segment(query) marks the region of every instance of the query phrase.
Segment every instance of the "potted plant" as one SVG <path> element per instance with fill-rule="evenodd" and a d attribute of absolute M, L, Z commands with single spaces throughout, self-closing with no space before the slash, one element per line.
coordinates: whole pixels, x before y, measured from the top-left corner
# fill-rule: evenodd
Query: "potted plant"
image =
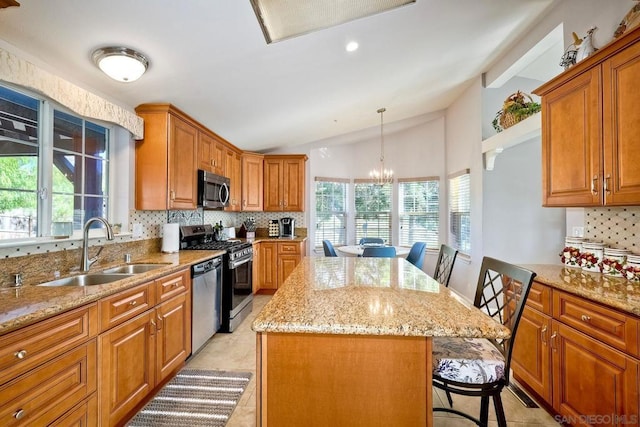
<path fill-rule="evenodd" d="M 519 91 L 509 96 L 504 102 L 502 109 L 497 112 L 495 117 L 492 122 L 494 129 L 499 132 L 512 126 L 524 119 L 540 111 L 541 105 L 533 101 L 529 95 Z"/>

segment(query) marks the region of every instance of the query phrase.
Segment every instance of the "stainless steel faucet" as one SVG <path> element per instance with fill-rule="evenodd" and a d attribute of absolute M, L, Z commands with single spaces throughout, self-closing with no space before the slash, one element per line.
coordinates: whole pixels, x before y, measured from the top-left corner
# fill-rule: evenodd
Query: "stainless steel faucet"
<path fill-rule="evenodd" d="M 92 217 L 86 221 L 83 230 L 83 246 L 81 263 L 80 267 L 81 271 L 85 272 L 89 271 L 90 266 L 96 261 L 102 249 L 99 250 L 95 257 L 89 259 L 89 252 L 88 248 L 89 244 L 89 229 L 90 225 L 94 222 L 101 222 L 105 225 L 106 231 L 106 236 L 109 241 L 114 239 L 113 231 L 111 226 L 105 218 L 101 217 Z"/>

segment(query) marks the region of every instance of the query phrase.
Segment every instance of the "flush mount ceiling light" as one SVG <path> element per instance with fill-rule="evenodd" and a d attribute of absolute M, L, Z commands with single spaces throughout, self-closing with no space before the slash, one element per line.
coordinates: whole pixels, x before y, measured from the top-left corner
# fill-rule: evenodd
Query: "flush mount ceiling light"
<path fill-rule="evenodd" d="M 346 51 L 349 52 L 353 52 L 358 49 L 359 45 L 356 41 L 352 41 L 348 43 L 347 44 L 345 47 Z"/>
<path fill-rule="evenodd" d="M 267 42 L 270 43 L 319 30 L 378 13 L 416 2 L 416 0 L 379 0 L 375 1 L 365 0 L 250 0 Z"/>
<path fill-rule="evenodd" d="M 93 52 L 92 57 L 95 64 L 106 74 L 113 79 L 122 82 L 132 82 L 141 77 L 149 66 L 149 61 L 145 56 L 135 50 L 124 47 L 104 47 Z"/>

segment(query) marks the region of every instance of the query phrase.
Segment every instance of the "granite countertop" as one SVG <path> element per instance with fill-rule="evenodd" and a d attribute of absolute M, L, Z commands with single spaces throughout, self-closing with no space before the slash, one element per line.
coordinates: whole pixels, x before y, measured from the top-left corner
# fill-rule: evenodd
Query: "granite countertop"
<path fill-rule="evenodd" d="M 607 276 L 603 274 L 584 271 L 579 268 L 548 264 L 521 265 L 537 273 L 535 280 L 554 288 L 565 291 L 634 315 L 640 316 L 640 283 L 630 281 L 626 279 Z"/>
<path fill-rule="evenodd" d="M 17 288 L 0 288 L 0 335 L 68 310 L 90 303 L 117 292 L 175 272 L 198 262 L 223 254 L 225 251 L 204 251 L 190 250 L 171 254 L 161 253 L 149 254 L 143 257 L 132 260 L 132 263 L 160 263 L 167 264 L 160 268 L 104 285 L 82 286 L 60 286 L 54 287 L 27 285 Z M 99 273 L 99 270 L 91 270 L 90 273 Z M 104 268 L 109 268 L 117 265 L 111 265 Z"/>
<path fill-rule="evenodd" d="M 490 318 L 402 258 L 311 257 L 305 257 L 258 315 L 252 325 L 254 331 L 263 332 L 414 336 L 443 336 L 504 338 L 510 335 L 509 329 Z"/>

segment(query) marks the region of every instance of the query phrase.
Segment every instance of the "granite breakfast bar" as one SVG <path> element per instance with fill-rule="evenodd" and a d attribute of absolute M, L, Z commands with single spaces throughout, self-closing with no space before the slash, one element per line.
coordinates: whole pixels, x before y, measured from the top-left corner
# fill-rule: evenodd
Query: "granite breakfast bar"
<path fill-rule="evenodd" d="M 397 425 L 432 426 L 431 348 L 433 336 L 504 338 L 509 336 L 509 330 L 478 310 L 402 258 L 306 257 L 256 318 L 252 326 L 257 333 L 257 426 L 382 426 Z"/>

